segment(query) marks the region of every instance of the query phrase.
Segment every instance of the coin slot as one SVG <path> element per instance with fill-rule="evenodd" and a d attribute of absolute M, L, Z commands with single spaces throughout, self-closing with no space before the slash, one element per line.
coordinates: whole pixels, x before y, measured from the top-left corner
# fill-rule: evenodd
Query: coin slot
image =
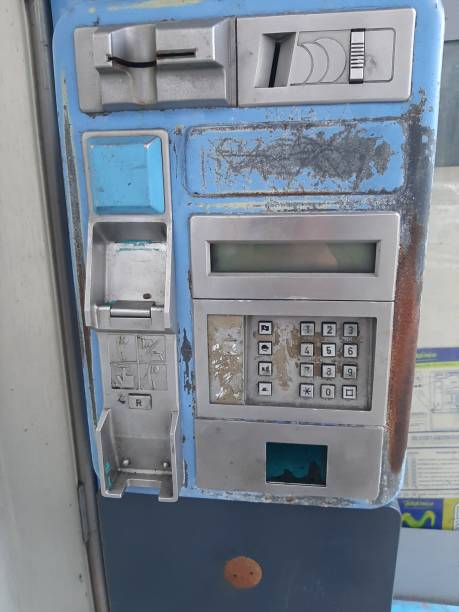
<path fill-rule="evenodd" d="M 267 88 L 284 87 L 288 85 L 288 81 L 296 37 L 296 33 L 291 32 L 281 33 L 263 34 L 261 38 L 259 49 L 259 56 L 256 80 L 256 87 L 263 87 Z"/>

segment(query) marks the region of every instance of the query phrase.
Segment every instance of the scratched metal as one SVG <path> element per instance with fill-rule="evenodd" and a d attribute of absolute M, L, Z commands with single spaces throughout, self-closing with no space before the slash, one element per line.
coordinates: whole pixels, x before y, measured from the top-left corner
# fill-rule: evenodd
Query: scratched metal
<path fill-rule="evenodd" d="M 314 193 L 350 193 L 391 192 L 400 188 L 404 182 L 404 171 L 402 147 L 404 140 L 403 126 L 397 121 L 380 122 L 344 122 L 324 124 L 304 123 L 272 124 L 263 126 L 192 128 L 187 135 L 186 170 L 187 187 L 191 193 L 202 195 L 227 195 L 273 193 L 295 194 Z"/>
<path fill-rule="evenodd" d="M 55 31 L 54 52 L 62 151 L 66 166 L 67 202 L 72 245 L 74 282 L 78 292 L 82 289 L 87 234 L 88 208 L 81 145 L 82 133 L 89 130 L 138 129 L 163 128 L 169 133 L 173 200 L 177 310 L 180 343 L 179 356 L 180 393 L 186 485 L 180 494 L 187 496 L 348 506 L 356 504 L 346 499 L 296 499 L 291 496 L 274 499 L 253 494 L 201 491 L 195 486 L 194 436 L 194 367 L 191 307 L 188 222 L 190 215 L 207 213 L 262 214 L 334 210 L 395 210 L 401 213 L 401 244 L 393 341 L 394 355 L 389 395 L 389 417 L 383 462 L 383 477 L 378 503 L 384 503 L 396 493 L 401 480 L 407 433 L 433 163 L 441 60 L 442 12 L 436 0 L 411 0 L 409 4 L 417 10 L 412 95 L 407 102 L 364 104 L 328 104 L 311 106 L 175 110 L 111 113 L 89 116 L 79 112 L 72 41 L 74 28 L 81 25 L 128 23 L 157 20 L 210 18 L 225 15 L 274 14 L 283 12 L 361 9 L 358 0 L 289 0 L 281 5 L 275 0 L 229 0 L 128 2 L 116 0 L 78 3 L 68 0 L 72 8 L 60 18 Z M 85 349 L 84 365 L 89 425 L 93 441 L 93 419 L 103 409 L 98 348 L 95 336 L 84 331 L 81 300 L 79 301 L 81 336 Z M 264 162 L 244 168 L 234 164 L 234 152 L 246 161 L 253 156 L 256 143 L 245 128 L 250 124 L 258 126 L 263 136 L 270 123 L 278 127 L 262 146 Z M 333 154 L 321 162 L 325 141 L 334 135 L 344 156 L 348 150 L 344 144 L 350 143 L 353 154 L 360 147 L 362 154 L 359 170 L 345 159 L 333 164 Z M 285 145 L 297 136 L 298 140 L 294 168 L 285 163 Z M 301 146 L 312 125 L 309 162 L 301 158 Z M 222 144 L 219 128 L 237 138 L 228 146 Z M 407 7 L 406 0 L 386 0 L 387 8 Z M 381 0 L 365 0 L 364 9 L 381 8 Z M 210 178 L 211 165 L 222 168 L 220 178 Z M 196 138 L 197 158 L 186 161 L 194 145 L 191 135 Z M 392 128 L 374 133 L 370 131 L 386 122 Z M 280 150 L 283 162 L 279 167 L 274 163 Z M 201 152 L 210 166 L 202 170 Z M 63 0 L 55 0 L 57 9 L 65 6 Z M 190 164 L 196 164 L 196 173 L 190 174 Z M 318 125 L 325 134 L 319 137 Z"/>

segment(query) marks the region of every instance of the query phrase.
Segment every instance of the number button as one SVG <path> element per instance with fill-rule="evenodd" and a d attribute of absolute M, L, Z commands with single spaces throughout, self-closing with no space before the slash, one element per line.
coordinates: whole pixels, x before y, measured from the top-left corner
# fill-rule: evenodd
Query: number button
<path fill-rule="evenodd" d="M 337 328 L 337 324 L 332 322 L 325 322 L 323 323 L 322 324 L 322 336 L 327 337 L 332 337 L 336 336 Z"/>
<path fill-rule="evenodd" d="M 321 368 L 321 372 L 322 378 L 335 378 L 336 376 L 336 366 L 333 364 L 322 364 Z"/>
<path fill-rule="evenodd" d="M 325 357 L 335 357 L 336 355 L 336 344 L 322 344 L 322 356 Z"/>
<path fill-rule="evenodd" d="M 312 343 L 301 343 L 300 346 L 300 355 L 303 356 L 313 356 L 314 354 L 314 344 Z"/>
<path fill-rule="evenodd" d="M 358 324 L 356 323 L 344 323 L 343 326 L 343 336 L 346 337 L 357 337 L 359 334 L 358 328 Z"/>
<path fill-rule="evenodd" d="M 258 365 L 258 374 L 261 376 L 272 376 L 272 362 L 259 362 Z"/>
<path fill-rule="evenodd" d="M 262 341 L 258 343 L 258 354 L 261 355 L 271 355 L 272 353 L 272 342 L 268 342 Z"/>
<path fill-rule="evenodd" d="M 346 365 L 346 363 L 343 367 L 343 378 L 346 379 L 356 379 L 357 377 L 357 366 L 355 365 Z"/>
<path fill-rule="evenodd" d="M 270 382 L 259 382 L 258 385 L 258 395 L 263 396 L 271 396 L 272 394 L 272 383 Z"/>
<path fill-rule="evenodd" d="M 314 385 L 312 384 L 306 384 L 302 383 L 304 384 L 300 384 L 300 391 L 299 393 L 301 398 L 308 399 L 312 399 L 314 396 Z"/>
<path fill-rule="evenodd" d="M 343 386 L 342 389 L 342 395 L 343 399 L 348 400 L 356 400 L 357 398 L 357 387 L 355 386 Z"/>
<path fill-rule="evenodd" d="M 357 358 L 358 356 L 358 345 L 356 344 L 344 344 L 343 347 L 343 354 L 345 358 Z"/>
<path fill-rule="evenodd" d="M 300 366 L 300 376 L 302 377 L 306 377 L 310 378 L 314 376 L 314 368 L 313 364 L 301 363 Z"/>
<path fill-rule="evenodd" d="M 321 398 L 324 399 L 334 399 L 335 397 L 335 385 L 321 385 Z"/>
<path fill-rule="evenodd" d="M 270 321 L 259 321 L 258 324 L 258 334 L 261 335 L 272 335 L 272 331 L 273 323 Z"/>
<path fill-rule="evenodd" d="M 301 322 L 300 325 L 300 335 L 303 336 L 314 336 L 315 332 L 315 323 L 313 322 Z"/>

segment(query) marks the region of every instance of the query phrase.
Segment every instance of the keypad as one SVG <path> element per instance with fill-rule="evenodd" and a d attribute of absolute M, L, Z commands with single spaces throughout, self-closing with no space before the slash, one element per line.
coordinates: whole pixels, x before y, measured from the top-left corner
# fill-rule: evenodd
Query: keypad
<path fill-rule="evenodd" d="M 342 317 L 267 317 L 246 316 L 246 335 L 248 346 L 245 350 L 245 358 L 247 366 L 246 404 L 307 407 L 329 409 L 345 409 L 368 410 L 371 398 L 373 346 L 375 329 L 373 319 L 367 318 L 350 319 Z"/>

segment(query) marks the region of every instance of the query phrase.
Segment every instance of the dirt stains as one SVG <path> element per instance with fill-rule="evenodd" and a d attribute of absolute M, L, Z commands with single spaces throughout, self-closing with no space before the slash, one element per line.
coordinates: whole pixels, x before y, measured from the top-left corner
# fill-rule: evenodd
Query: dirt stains
<path fill-rule="evenodd" d="M 243 331 L 243 317 L 236 315 L 210 315 L 208 319 L 208 343 L 209 365 L 209 384 L 211 401 L 221 404 L 241 404 L 243 400 L 243 386 L 244 382 L 243 371 L 244 364 Z"/>

